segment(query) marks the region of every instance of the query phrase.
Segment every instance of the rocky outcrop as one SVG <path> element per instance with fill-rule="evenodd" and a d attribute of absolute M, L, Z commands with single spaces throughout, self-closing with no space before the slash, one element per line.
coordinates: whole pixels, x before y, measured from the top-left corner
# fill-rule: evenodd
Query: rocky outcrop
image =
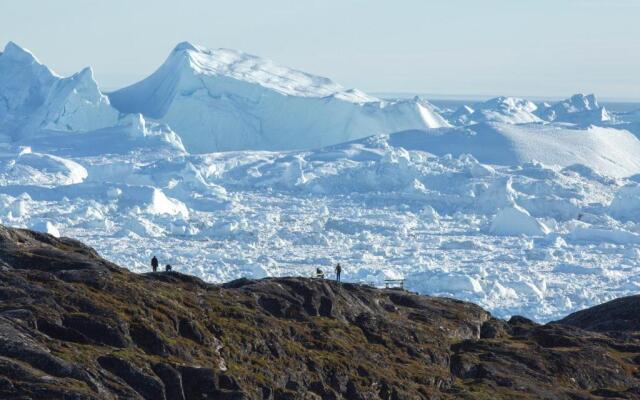
<path fill-rule="evenodd" d="M 133 274 L 99 257 L 93 250 L 73 240 L 0 227 L 0 398 L 67 399 L 419 399 L 441 398 L 484 399 L 544 398 L 549 399 L 640 398 L 640 340 L 637 307 L 640 297 L 620 299 L 573 315 L 549 325 L 539 325 L 521 316 L 499 321 L 476 305 L 451 299 L 422 296 L 399 290 L 381 290 L 361 285 L 300 278 L 243 279 L 216 286 L 178 273 Z"/>
<path fill-rule="evenodd" d="M 570 315 L 559 321 L 559 324 L 569 325 L 592 331 L 603 332 L 640 332 L 640 296 L 632 296 L 628 297 L 620 298 Z"/>

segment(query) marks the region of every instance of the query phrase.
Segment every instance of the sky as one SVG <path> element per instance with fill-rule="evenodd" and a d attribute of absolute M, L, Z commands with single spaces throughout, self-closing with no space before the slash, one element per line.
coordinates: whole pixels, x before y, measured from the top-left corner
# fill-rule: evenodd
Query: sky
<path fill-rule="evenodd" d="M 206 0 L 0 0 L 0 47 L 10 40 L 29 49 L 44 63 L 61 75 L 69 75 L 87 66 L 93 67 L 96 78 L 103 89 L 111 90 L 128 85 L 146 76 L 158 67 L 177 43 L 185 40 L 211 48 L 233 48 L 274 60 L 281 64 L 331 78 L 344 86 L 374 93 L 419 93 L 443 98 L 449 95 L 468 98 L 508 95 L 536 98 L 564 98 L 576 92 L 595 93 L 603 100 L 640 100 L 640 0 L 292 0 L 240 0 L 228 1 Z"/>

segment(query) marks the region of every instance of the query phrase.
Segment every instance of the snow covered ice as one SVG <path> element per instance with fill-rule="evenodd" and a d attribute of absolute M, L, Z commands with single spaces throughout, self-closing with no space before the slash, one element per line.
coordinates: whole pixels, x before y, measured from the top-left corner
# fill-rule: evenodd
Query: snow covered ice
<path fill-rule="evenodd" d="M 348 90 L 326 78 L 315 76 L 278 65 L 268 60 L 229 49 L 209 50 L 186 42 L 178 45 L 159 69 L 147 78 L 133 85 L 114 92 L 109 95 L 114 106 L 125 113 L 135 112 L 167 123 L 180 134 L 188 150 L 197 153 L 233 150 L 277 150 L 309 148 L 335 144 L 375 134 L 381 134 L 410 129 L 421 129 L 448 126 L 447 122 L 435 112 L 429 103 L 420 99 L 408 100 L 384 101 L 355 90 Z"/>
<path fill-rule="evenodd" d="M 84 240 L 106 257 L 134 271 L 144 272 L 153 253 L 176 269 L 216 283 L 244 276 L 313 275 L 317 266 L 329 273 L 337 261 L 343 265 L 344 280 L 380 284 L 386 279 L 405 278 L 407 288 L 423 293 L 451 296 L 477 302 L 499 316 L 521 314 L 546 322 L 578 309 L 639 291 L 640 285 L 640 144 L 635 113 L 617 114 L 603 109 L 593 96 L 577 95 L 556 104 L 537 104 L 527 100 L 504 97 L 440 113 L 424 99 L 381 100 L 355 90 L 347 90 L 333 82 L 233 50 L 209 50 L 186 43 L 179 44 L 157 71 L 141 82 L 106 95 L 101 92 L 89 68 L 66 79 L 55 74 L 25 50 L 10 42 L 0 56 L 0 222 Z"/>
<path fill-rule="evenodd" d="M 596 98 L 593 94 L 589 95 L 577 94 L 568 99 L 560 102 L 552 106 L 539 108 L 538 113 L 542 118 L 548 121 L 567 122 L 571 122 L 579 124 L 586 124 L 608 122 L 611 118 L 605 107 L 599 105 Z"/>

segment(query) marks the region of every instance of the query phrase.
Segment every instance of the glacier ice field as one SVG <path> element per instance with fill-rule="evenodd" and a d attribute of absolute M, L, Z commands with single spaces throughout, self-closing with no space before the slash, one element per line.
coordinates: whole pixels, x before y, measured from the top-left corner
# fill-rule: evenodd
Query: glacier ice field
<path fill-rule="evenodd" d="M 179 44 L 159 70 L 141 82 L 112 93 L 101 93 L 89 68 L 68 78 L 57 76 L 26 50 L 10 42 L 0 56 L 0 223 L 81 239 L 111 261 L 137 272 L 147 272 L 152 254 L 175 269 L 215 283 L 238 278 L 294 275 L 313 276 L 318 267 L 331 275 L 335 263 L 342 263 L 344 280 L 382 286 L 385 279 L 405 279 L 406 288 L 420 293 L 449 296 L 478 303 L 500 318 L 518 314 L 542 321 L 554 320 L 570 312 L 640 291 L 640 112 L 612 113 L 597 103 L 595 96 L 577 95 L 552 105 L 505 97 L 452 110 L 439 108 L 422 99 L 382 100 L 338 85 L 330 81 L 232 50 L 209 50 L 186 43 Z"/>

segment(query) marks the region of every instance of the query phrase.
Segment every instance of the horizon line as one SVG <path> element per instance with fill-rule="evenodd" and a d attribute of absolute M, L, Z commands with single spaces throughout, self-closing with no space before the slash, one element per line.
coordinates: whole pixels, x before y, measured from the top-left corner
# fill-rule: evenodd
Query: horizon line
<path fill-rule="evenodd" d="M 501 96 L 522 98 L 533 101 L 561 101 L 581 92 L 577 92 L 564 96 L 551 96 L 529 95 L 516 95 L 494 94 L 452 94 L 438 93 L 398 91 L 367 91 L 367 93 L 377 97 L 383 97 L 387 96 L 396 97 L 411 97 L 418 96 L 427 98 L 427 100 L 456 101 L 484 101 Z M 616 103 L 640 103 L 640 97 L 626 97 L 606 96 L 602 97 L 595 93 L 599 102 Z M 587 95 L 592 93 L 583 93 Z"/>

